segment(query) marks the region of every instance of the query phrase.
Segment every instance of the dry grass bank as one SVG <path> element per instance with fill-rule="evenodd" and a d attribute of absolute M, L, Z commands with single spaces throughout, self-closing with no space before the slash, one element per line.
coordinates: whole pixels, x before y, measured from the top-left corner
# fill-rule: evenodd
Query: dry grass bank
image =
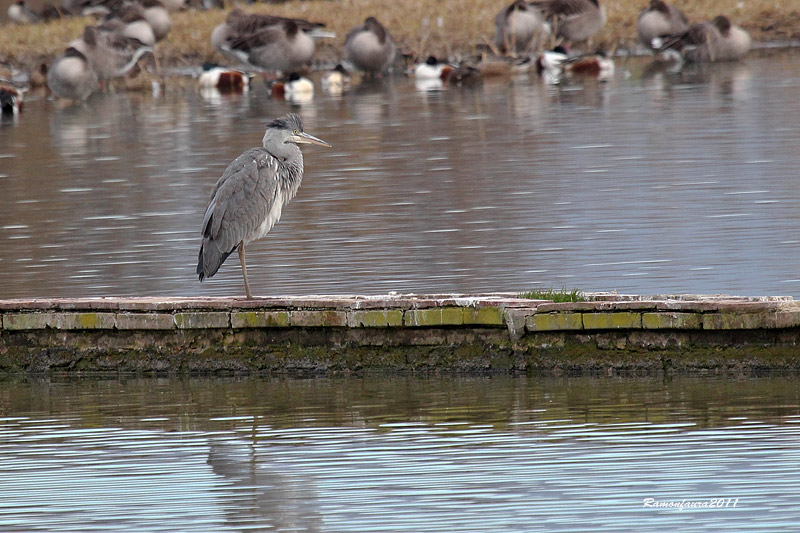
<path fill-rule="evenodd" d="M 346 32 L 369 15 L 375 15 L 388 27 L 403 51 L 422 56 L 432 54 L 447 57 L 470 54 L 475 44 L 491 41 L 494 29 L 493 16 L 511 0 L 316 0 L 275 5 L 259 4 L 245 7 L 250 11 L 305 18 L 324 22 L 339 37 L 322 41 L 318 48 L 318 59 L 323 62 L 337 61 Z M 756 41 L 784 41 L 800 39 L 800 7 L 795 0 L 695 0 L 691 2 L 677 2 L 692 20 L 705 20 L 722 13 L 727 15 L 748 30 Z M 0 41 L 0 62 L 29 67 L 49 60 L 62 51 L 68 41 L 80 35 L 84 26 L 93 22 L 91 18 L 79 18 L 26 26 L 2 26 Z M 200 63 L 208 60 L 226 62 L 210 46 L 209 38 L 212 28 L 223 20 L 228 12 L 219 10 L 203 11 L 189 10 L 173 14 L 173 28 L 168 38 L 157 46 L 157 54 L 162 65 L 177 66 Z M 607 9 L 608 23 L 601 33 L 596 36 L 595 45 L 608 49 L 633 46 L 635 36 L 635 20 L 647 0 L 610 0 L 603 3 Z"/>

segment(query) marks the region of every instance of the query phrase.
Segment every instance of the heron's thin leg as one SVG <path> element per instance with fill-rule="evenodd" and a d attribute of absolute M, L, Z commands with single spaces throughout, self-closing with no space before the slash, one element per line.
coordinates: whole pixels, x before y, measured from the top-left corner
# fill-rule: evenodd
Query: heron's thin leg
<path fill-rule="evenodd" d="M 238 253 L 240 260 L 244 280 L 246 295 L 246 299 L 254 299 L 250 291 L 248 279 L 247 274 L 245 256 L 245 246 L 243 240 L 238 247 Z"/>

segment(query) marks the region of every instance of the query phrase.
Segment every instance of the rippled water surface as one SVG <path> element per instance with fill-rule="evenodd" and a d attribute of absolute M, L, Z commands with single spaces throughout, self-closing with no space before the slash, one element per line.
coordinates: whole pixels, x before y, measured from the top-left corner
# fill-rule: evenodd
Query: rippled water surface
<path fill-rule="evenodd" d="M 680 75 L 659 71 L 643 59 L 619 61 L 615 80 L 604 84 L 588 82 L 548 88 L 533 73 L 468 89 L 421 91 L 407 77 L 358 88 L 338 99 L 319 92 L 312 102 L 298 107 L 267 97 L 261 83 L 245 96 L 204 98 L 192 89 L 168 91 L 157 96 L 126 93 L 99 95 L 77 108 L 31 97 L 18 121 L 3 121 L 0 133 L 0 297 L 132 295 L 220 295 L 242 293 L 238 259 L 232 257 L 215 278 L 201 285 L 194 275 L 200 224 L 210 190 L 228 163 L 248 147 L 259 144 L 266 120 L 295 108 L 304 118 L 307 130 L 333 143 L 334 149 L 306 148 L 306 178 L 299 194 L 270 235 L 248 249 L 250 279 L 256 294 L 356 293 L 516 290 L 556 286 L 643 293 L 681 292 L 800 295 L 800 189 L 796 152 L 800 141 L 800 52 L 750 56 L 745 63 L 687 69 Z"/>
<path fill-rule="evenodd" d="M 0 525 L 1 531 L 253 531 L 257 530 L 330 531 L 774 531 L 796 529 L 800 497 L 800 385 L 795 377 L 744 379 L 678 378 L 668 381 L 624 379 L 443 378 L 371 377 L 340 379 L 199 379 L 29 380 L 3 382 L 0 392 Z M 644 506 L 649 497 L 655 502 L 712 502 L 722 507 L 674 509 Z"/>

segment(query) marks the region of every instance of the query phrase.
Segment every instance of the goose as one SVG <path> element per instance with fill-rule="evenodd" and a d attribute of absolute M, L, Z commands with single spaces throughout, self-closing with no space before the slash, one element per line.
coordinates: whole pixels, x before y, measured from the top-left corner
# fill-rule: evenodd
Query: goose
<path fill-rule="evenodd" d="M 145 16 L 145 11 L 141 4 L 133 2 L 125 2 L 116 5 L 106 17 L 102 26 L 108 29 L 119 30 L 121 34 L 125 37 L 136 39 L 148 46 L 154 46 L 158 39 L 155 30 Z"/>
<path fill-rule="evenodd" d="M 347 33 L 344 46 L 344 56 L 355 68 L 370 74 L 382 73 L 388 69 L 395 59 L 396 47 L 388 30 L 374 17 L 370 16 L 366 18 L 363 24 L 353 28 Z"/>
<path fill-rule="evenodd" d="M 676 7 L 666 3 L 662 0 L 651 0 L 649 6 L 641 11 L 637 19 L 637 35 L 639 42 L 649 49 L 654 49 L 653 40 L 657 38 L 683 32 L 687 30 L 689 25 L 688 20 L 684 13 Z"/>
<path fill-rule="evenodd" d="M 528 4 L 525 0 L 516 0 L 498 13 L 495 19 L 495 46 L 501 53 L 519 53 L 539 48 L 543 39 L 549 34 L 541 12 Z"/>
<path fill-rule="evenodd" d="M 723 15 L 719 15 L 711 21 L 721 34 L 721 40 L 716 61 L 725 61 L 738 60 L 749 52 L 751 45 L 751 39 L 749 35 L 745 30 L 731 22 L 729 18 Z"/>
<path fill-rule="evenodd" d="M 68 47 L 62 55 L 52 62 L 48 70 L 47 79 L 47 85 L 56 97 L 81 101 L 87 99 L 98 87 L 98 78 L 85 55 L 75 47 Z"/>
<path fill-rule="evenodd" d="M 172 26 L 172 22 L 167 7 L 159 0 L 141 0 L 142 14 L 144 18 L 150 25 L 153 31 L 156 41 L 161 41 L 167 36 Z"/>
<path fill-rule="evenodd" d="M 264 70 L 287 72 L 295 71 L 311 63 L 315 50 L 314 38 L 336 36 L 323 30 L 325 24 L 299 19 L 247 13 L 237 7 L 228 16 L 225 22 L 214 28 L 211 37 L 211 44 L 225 55 L 236 60 Z"/>
<path fill-rule="evenodd" d="M 606 22 L 606 16 L 605 9 L 599 5 L 599 0 L 542 0 L 529 3 L 534 7 L 540 10 L 546 20 L 550 25 L 552 33 L 556 36 L 565 40 L 565 47 L 568 51 L 570 43 L 588 40 L 603 28 Z"/>
<path fill-rule="evenodd" d="M 72 41 L 69 46 L 80 51 L 87 60 L 100 81 L 123 76 L 128 72 L 145 53 L 152 52 L 152 48 L 145 45 L 137 39 L 126 37 L 117 24 L 113 23 L 105 23 L 100 26 L 85 26 L 82 38 Z"/>
<path fill-rule="evenodd" d="M 16 24 L 26 24 L 37 23 L 41 21 L 41 16 L 29 7 L 24 0 L 18 0 L 18 1 L 10 5 L 7 10 L 7 14 L 10 21 Z"/>
<path fill-rule="evenodd" d="M 741 28 L 733 25 L 727 17 L 720 15 L 711 21 L 693 24 L 684 32 L 662 38 L 657 38 L 654 42 L 660 52 L 678 54 L 681 59 L 690 62 L 706 62 L 729 61 L 739 59 L 749 51 L 751 41 L 749 35 Z"/>

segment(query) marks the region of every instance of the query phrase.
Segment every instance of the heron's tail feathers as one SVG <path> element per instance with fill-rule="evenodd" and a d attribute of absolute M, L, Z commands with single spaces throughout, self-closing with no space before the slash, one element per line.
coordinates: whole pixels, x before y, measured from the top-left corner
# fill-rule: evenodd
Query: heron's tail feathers
<path fill-rule="evenodd" d="M 201 282 L 207 277 L 213 277 L 232 251 L 224 252 L 220 252 L 218 248 L 204 240 L 200 248 L 196 272 Z"/>

